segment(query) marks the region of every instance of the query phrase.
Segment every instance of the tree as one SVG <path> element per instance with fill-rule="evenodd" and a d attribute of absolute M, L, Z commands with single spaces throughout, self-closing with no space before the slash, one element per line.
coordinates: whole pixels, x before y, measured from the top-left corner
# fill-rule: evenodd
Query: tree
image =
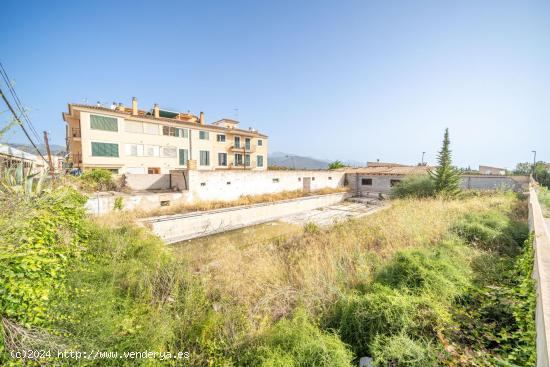
<path fill-rule="evenodd" d="M 525 163 L 518 163 L 517 162 L 516 167 L 513 172 L 514 175 L 530 175 L 532 171 L 532 164 L 528 162 L 523 162 Z"/>
<path fill-rule="evenodd" d="M 435 170 L 430 172 L 431 177 L 434 179 L 435 185 L 435 190 L 438 194 L 449 197 L 454 196 L 460 191 L 460 174 L 456 168 L 452 166 L 451 151 L 449 148 L 450 142 L 448 128 L 446 128 L 445 131 L 442 147 L 438 155 L 438 166 Z"/>
<path fill-rule="evenodd" d="M 335 169 L 346 167 L 346 165 L 342 162 L 338 160 L 335 161 L 329 164 L 328 168 L 332 170 Z"/>

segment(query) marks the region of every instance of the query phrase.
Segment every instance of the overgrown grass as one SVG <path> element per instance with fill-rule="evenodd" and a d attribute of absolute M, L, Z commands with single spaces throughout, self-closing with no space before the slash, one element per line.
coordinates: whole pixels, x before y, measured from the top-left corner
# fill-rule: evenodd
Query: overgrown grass
<path fill-rule="evenodd" d="M 309 226 L 309 230 L 263 241 L 236 241 L 209 247 L 190 246 L 184 251 L 172 252 L 146 229 L 133 225 L 133 214 L 121 212 L 114 216 L 77 221 L 86 235 L 85 241 L 70 242 L 81 249 L 83 255 L 64 266 L 63 287 L 53 290 L 49 301 L 44 303 L 46 317 L 41 325 L 52 333 L 60 333 L 74 348 L 92 350 L 190 352 L 190 357 L 184 361 L 118 360 L 80 361 L 81 365 L 114 366 L 126 365 L 253 366 L 348 366 L 356 364 L 359 357 L 371 355 L 377 366 L 465 366 L 494 365 L 499 358 L 527 366 L 533 357 L 533 295 L 530 274 L 532 255 L 521 243 L 526 236 L 525 217 L 524 203 L 511 193 L 464 197 L 459 200 L 418 199 L 395 200 L 389 209 L 326 229 Z M 18 213 L 11 222 L 4 218 L 5 225 L 17 226 L 26 221 L 25 214 Z M 46 217 L 56 214 L 46 206 L 41 209 Z M 72 231 L 64 223 L 59 230 Z M 16 315 L 14 322 L 25 321 Z"/>

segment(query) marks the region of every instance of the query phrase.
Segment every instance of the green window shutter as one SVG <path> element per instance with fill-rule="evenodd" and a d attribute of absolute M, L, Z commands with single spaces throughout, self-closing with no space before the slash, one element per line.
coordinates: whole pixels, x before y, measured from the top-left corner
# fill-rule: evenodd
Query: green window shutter
<path fill-rule="evenodd" d="M 118 128 L 117 119 L 112 117 L 96 115 L 90 115 L 90 128 L 92 129 L 108 131 L 118 131 Z"/>
<path fill-rule="evenodd" d="M 186 149 L 179 149 L 179 165 L 186 165 L 188 160 L 188 150 Z"/>
<path fill-rule="evenodd" d="M 263 156 L 259 156 L 261 155 L 257 156 L 257 167 L 263 167 Z"/>
<path fill-rule="evenodd" d="M 92 156 L 103 157 L 119 157 L 119 155 L 118 144 L 110 143 L 105 143 L 93 142 L 91 143 L 92 147 Z"/>

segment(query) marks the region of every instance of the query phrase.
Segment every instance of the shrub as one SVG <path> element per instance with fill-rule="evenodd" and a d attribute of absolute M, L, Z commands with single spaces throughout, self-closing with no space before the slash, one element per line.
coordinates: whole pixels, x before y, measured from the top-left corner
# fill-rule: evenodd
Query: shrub
<path fill-rule="evenodd" d="M 43 324 L 50 319 L 48 311 L 53 293 L 62 290 L 68 264 L 78 257 L 86 240 L 87 235 L 84 225 L 84 211 L 82 206 L 86 199 L 72 189 L 60 188 L 36 197 L 32 202 L 26 200 L 21 196 L 1 196 L 0 203 L 3 209 L 0 214 L 0 285 L 0 314 L 5 316 L 26 326 Z"/>
<path fill-rule="evenodd" d="M 471 272 L 467 259 L 468 253 L 466 248 L 455 240 L 450 240 L 432 248 L 406 250 L 398 253 L 376 274 L 375 281 L 393 288 L 420 294 L 426 292 L 442 300 L 450 301 L 464 293 L 470 284 Z"/>
<path fill-rule="evenodd" d="M 293 319 L 280 321 L 269 329 L 256 341 L 256 345 L 246 355 L 244 365 L 268 367 L 316 366 L 323 367 L 348 367 L 352 366 L 353 355 L 336 335 L 323 332 L 314 324 L 308 318 L 304 311 L 298 311 Z"/>
<path fill-rule="evenodd" d="M 391 191 L 391 196 L 394 198 L 402 198 L 411 197 L 420 198 L 433 197 L 435 194 L 435 187 L 434 180 L 430 176 L 426 175 L 414 175 L 406 178 L 394 186 Z"/>
<path fill-rule="evenodd" d="M 104 169 L 93 169 L 82 173 L 81 180 L 90 185 L 93 190 L 100 191 L 106 191 L 115 189 L 116 185 L 113 180 L 113 176 L 111 171 Z"/>
<path fill-rule="evenodd" d="M 434 336 L 436 331 L 449 322 L 449 316 L 447 312 L 439 303 L 429 296 L 423 295 L 418 296 L 377 284 L 374 284 L 373 289 L 369 292 L 363 295 L 357 293 L 344 297 L 337 306 L 334 319 L 329 324 L 339 332 L 343 341 L 351 345 L 357 356 L 372 355 L 372 344 L 375 338 L 379 335 L 389 336 L 404 333 L 417 337 L 425 337 Z"/>
<path fill-rule="evenodd" d="M 528 237 L 528 229 L 526 223 L 517 222 L 512 220 L 504 214 L 495 210 L 482 213 L 471 213 L 467 214 L 456 223 L 453 228 L 455 232 L 467 242 L 472 245 L 478 246 L 483 249 L 498 251 L 503 254 L 512 255 L 517 254 L 521 244 Z"/>
<path fill-rule="evenodd" d="M 430 343 L 418 340 L 414 340 L 403 334 L 388 336 L 377 336 L 374 340 L 372 348 L 375 366 L 384 367 L 388 366 L 397 367 L 435 367 L 439 365 L 436 350 Z"/>

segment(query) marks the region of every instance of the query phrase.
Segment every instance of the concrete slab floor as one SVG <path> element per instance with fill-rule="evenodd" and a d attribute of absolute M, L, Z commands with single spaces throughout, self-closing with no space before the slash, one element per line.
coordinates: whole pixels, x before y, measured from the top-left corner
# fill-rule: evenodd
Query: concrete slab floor
<path fill-rule="evenodd" d="M 280 218 L 279 221 L 292 224 L 303 225 L 310 223 L 314 223 L 320 226 L 328 226 L 353 218 L 358 218 L 370 214 L 380 208 L 380 205 L 373 205 L 362 203 L 345 201 L 340 203 L 333 205 L 297 214 L 291 216 Z"/>

